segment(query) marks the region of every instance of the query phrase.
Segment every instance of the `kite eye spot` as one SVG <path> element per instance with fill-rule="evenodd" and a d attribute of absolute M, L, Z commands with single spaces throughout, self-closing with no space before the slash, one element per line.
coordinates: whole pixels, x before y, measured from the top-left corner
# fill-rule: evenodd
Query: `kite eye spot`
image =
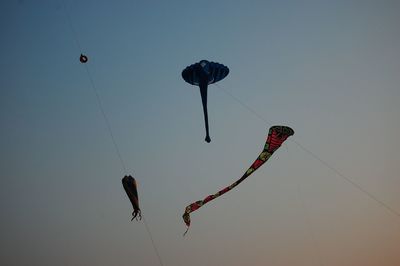
<path fill-rule="evenodd" d="M 207 66 L 208 62 L 209 61 L 203 60 L 200 62 L 201 67 L 203 68 Z"/>

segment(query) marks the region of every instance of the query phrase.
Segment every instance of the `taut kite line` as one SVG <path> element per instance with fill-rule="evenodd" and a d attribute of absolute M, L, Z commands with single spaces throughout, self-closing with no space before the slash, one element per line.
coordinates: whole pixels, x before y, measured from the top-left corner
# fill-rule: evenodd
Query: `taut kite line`
<path fill-rule="evenodd" d="M 289 127 L 283 126 L 274 126 L 269 129 L 269 131 L 266 142 L 263 150 L 247 171 L 243 175 L 241 178 L 229 186 L 223 189 L 212 195 L 208 196 L 202 200 L 197 201 L 187 206 L 183 215 L 183 219 L 189 230 L 190 223 L 191 225 L 190 213 L 198 209 L 207 203 L 222 195 L 231 190 L 238 185 L 268 160 L 272 155 L 281 145 L 286 139 L 294 134 L 294 130 Z M 185 233 L 186 235 L 187 229 Z"/>

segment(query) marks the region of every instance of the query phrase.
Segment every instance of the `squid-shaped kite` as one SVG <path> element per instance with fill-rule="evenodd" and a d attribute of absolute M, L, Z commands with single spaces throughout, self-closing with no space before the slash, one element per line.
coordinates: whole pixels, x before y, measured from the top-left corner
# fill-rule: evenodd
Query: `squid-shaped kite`
<path fill-rule="evenodd" d="M 206 60 L 202 60 L 185 68 L 182 72 L 182 78 L 187 82 L 192 85 L 199 86 L 202 100 L 203 109 L 205 124 L 206 132 L 206 136 L 205 140 L 208 144 L 211 140 L 209 133 L 208 117 L 207 106 L 207 89 L 209 84 L 215 83 L 223 79 L 227 76 L 229 72 L 229 68 L 221 64 L 214 62 L 210 62 Z"/>
<path fill-rule="evenodd" d="M 294 134 L 294 130 L 289 127 L 283 126 L 274 126 L 269 129 L 269 131 L 266 142 L 263 150 L 247 171 L 245 172 L 241 178 L 229 186 L 223 189 L 212 195 L 208 196 L 202 200 L 197 201 L 187 206 L 183 215 L 183 219 L 189 230 L 189 227 L 191 222 L 190 217 L 190 213 L 198 209 L 207 203 L 222 195 L 231 190 L 238 185 L 256 170 L 268 160 L 271 156 L 281 145 L 286 139 Z M 185 233 L 186 235 L 187 229 Z"/>
<path fill-rule="evenodd" d="M 132 217 L 131 221 L 136 218 L 136 220 L 140 219 L 140 221 L 142 217 L 141 215 L 141 211 L 139 207 L 139 202 L 138 198 L 137 185 L 136 180 L 130 175 L 128 176 L 124 176 L 122 179 L 122 183 L 125 190 L 130 200 L 133 207 Z"/>

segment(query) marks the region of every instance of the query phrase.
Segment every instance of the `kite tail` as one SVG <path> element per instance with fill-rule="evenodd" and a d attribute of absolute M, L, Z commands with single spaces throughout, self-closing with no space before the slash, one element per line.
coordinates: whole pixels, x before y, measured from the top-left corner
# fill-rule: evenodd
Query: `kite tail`
<path fill-rule="evenodd" d="M 207 108 L 207 87 L 208 87 L 207 83 L 205 84 L 201 84 L 200 86 L 200 90 L 202 102 L 205 125 L 206 133 L 205 141 L 208 143 L 212 142 L 211 141 L 209 133 L 208 113 Z"/>
<path fill-rule="evenodd" d="M 288 137 L 294 134 L 294 132 L 291 128 L 283 126 L 274 126 L 269 129 L 268 136 L 263 150 L 258 157 L 248 169 L 242 177 L 229 186 L 223 189 L 212 195 L 210 195 L 203 199 L 190 204 L 185 209 L 185 211 L 182 217 L 187 227 L 187 229 L 184 234 L 185 237 L 191 224 L 190 213 L 198 209 L 203 206 L 207 203 L 226 193 L 234 188 L 238 185 L 256 170 L 268 160 L 272 155 L 281 145 Z"/>
<path fill-rule="evenodd" d="M 185 212 L 183 215 L 183 219 L 188 228 L 187 229 L 184 235 L 186 234 L 191 222 L 190 217 L 190 213 L 197 210 L 198 209 L 203 206 L 207 203 L 217 198 L 231 190 L 241 183 L 244 180 L 259 167 L 264 163 L 267 161 L 271 154 L 269 156 L 265 157 L 260 157 L 264 154 L 262 152 L 259 157 L 257 159 L 252 165 L 245 173 L 242 177 L 229 186 L 223 189 L 212 195 L 208 195 L 207 197 L 202 200 L 197 201 L 193 203 L 192 203 L 185 208 Z"/>

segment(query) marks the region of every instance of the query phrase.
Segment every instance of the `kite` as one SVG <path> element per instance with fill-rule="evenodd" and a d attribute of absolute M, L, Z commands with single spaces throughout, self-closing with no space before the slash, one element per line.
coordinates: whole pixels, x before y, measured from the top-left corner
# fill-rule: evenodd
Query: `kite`
<path fill-rule="evenodd" d="M 223 189 L 212 195 L 208 196 L 202 200 L 197 201 L 187 206 L 184 213 L 182 217 L 184 221 L 187 226 L 186 234 L 188 230 L 191 223 L 190 214 L 191 212 L 195 211 L 209 202 L 231 190 L 238 185 L 268 160 L 272 155 L 281 145 L 286 139 L 294 134 L 294 130 L 289 127 L 283 126 L 272 126 L 269 131 L 263 151 L 243 175 L 242 177 L 235 182 L 229 186 Z"/>
<path fill-rule="evenodd" d="M 88 60 L 87 56 L 82 54 L 80 56 L 80 62 L 82 63 L 86 63 Z"/>
<path fill-rule="evenodd" d="M 130 200 L 133 207 L 132 217 L 131 221 L 136 218 L 136 220 L 140 219 L 140 221 L 142 217 L 141 215 L 141 211 L 139 207 L 138 193 L 137 190 L 137 184 L 135 180 L 132 176 L 128 175 L 130 176 L 124 176 L 122 179 L 122 183 L 125 190 Z"/>
<path fill-rule="evenodd" d="M 205 141 L 208 143 L 211 141 L 209 134 L 208 116 L 207 107 L 207 89 L 209 84 L 215 83 L 223 79 L 227 76 L 229 72 L 229 68 L 221 64 L 214 62 L 210 62 L 206 60 L 202 60 L 199 62 L 191 65 L 185 68 L 182 72 L 182 76 L 185 81 L 192 85 L 199 86 L 202 100 L 203 110 L 205 123 L 206 135 Z"/>

